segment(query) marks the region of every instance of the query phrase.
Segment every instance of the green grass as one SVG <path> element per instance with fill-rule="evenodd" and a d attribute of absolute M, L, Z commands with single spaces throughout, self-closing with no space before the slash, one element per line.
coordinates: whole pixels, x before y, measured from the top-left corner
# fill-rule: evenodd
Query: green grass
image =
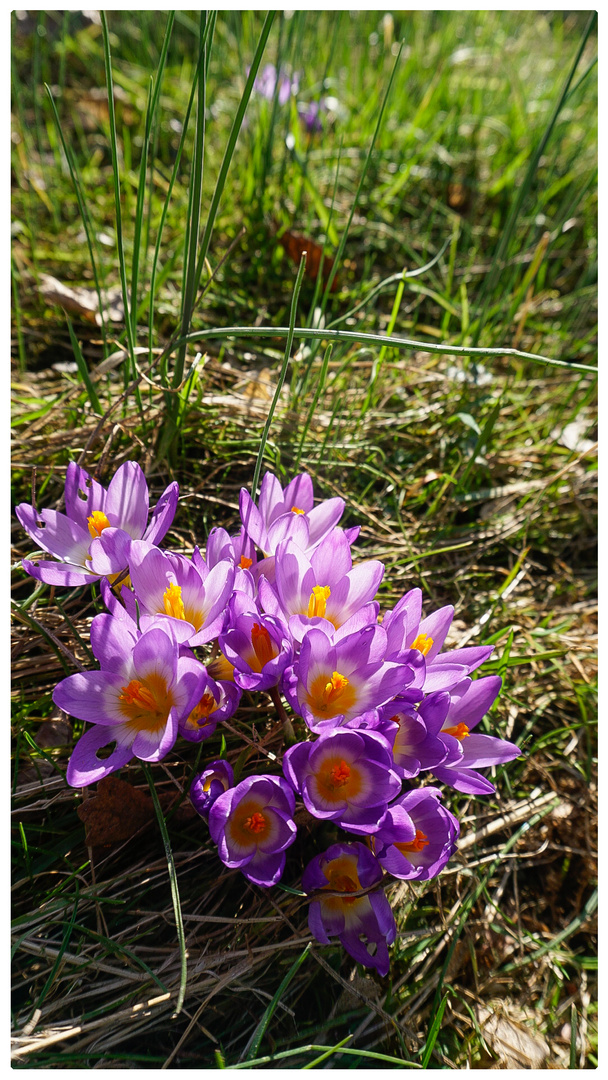
<path fill-rule="evenodd" d="M 391 22 L 374 12 L 276 13 L 272 26 L 258 12 L 172 13 L 110 11 L 105 26 L 74 12 L 13 15 L 13 466 L 15 503 L 29 498 L 33 467 L 39 507 L 59 501 L 66 461 L 79 457 L 105 479 L 128 457 L 141 461 L 154 493 L 178 478 L 182 500 L 167 545 L 190 550 L 216 525 L 237 527 L 239 489 L 267 466 L 284 478 L 306 468 L 320 497 L 342 494 L 365 556 L 385 560 L 384 605 L 419 584 L 428 610 L 450 602 L 457 608 L 452 644 L 494 642 L 497 650 L 486 670 L 503 674 L 504 690 L 485 727 L 523 745 L 524 756 L 498 772 L 495 800 L 448 796 L 462 823 L 462 851 L 436 883 L 390 887 L 399 930 L 387 980 L 363 972 L 336 947 L 311 946 L 302 899 L 286 890 L 257 890 L 219 864 L 204 826 L 180 801 L 195 763 L 189 743 L 151 770 L 166 826 L 153 823 L 118 847 L 87 849 L 77 812 L 82 797 L 64 784 L 69 750 L 81 731 L 54 714 L 51 689 L 77 662 L 87 666 L 88 625 L 101 603 L 86 590 L 37 590 L 19 567 L 29 545 L 15 523 L 13 561 L 14 1029 L 17 1067 L 369 1068 L 485 1066 L 497 1058 L 484 1006 L 546 1043 L 552 1066 L 595 1066 L 597 1050 L 595 985 L 596 609 L 597 90 L 596 31 L 584 12 L 398 12 Z M 98 293 L 120 285 L 128 319 L 95 324 L 46 303 L 39 289 L 43 273 Z M 231 762 L 248 746 L 247 770 L 264 766 L 266 751 L 280 752 L 281 730 L 268 703 L 245 705 L 224 733 Z M 255 71 L 270 61 L 300 74 L 299 102 L 334 98 L 323 132 L 309 135 L 298 118 L 295 97 L 283 106 L 251 92 Z M 338 287 L 298 275 L 276 236 L 285 227 L 318 243 L 336 262 Z M 337 836 L 304 836 L 284 883 L 297 891 L 300 863 Z M 133 762 L 120 775 L 147 791 L 145 772 Z M 223 753 L 219 730 L 203 747 L 201 762 Z M 108 111 L 106 76 L 111 69 L 115 106 Z"/>

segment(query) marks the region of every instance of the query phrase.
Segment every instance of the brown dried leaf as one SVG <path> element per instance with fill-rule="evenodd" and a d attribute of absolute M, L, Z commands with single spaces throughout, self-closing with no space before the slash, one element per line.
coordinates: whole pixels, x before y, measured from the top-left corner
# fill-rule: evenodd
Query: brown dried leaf
<path fill-rule="evenodd" d="M 278 239 L 279 242 L 295 265 L 299 265 L 303 252 L 307 253 L 305 276 L 316 281 L 323 253 L 323 247 L 311 239 L 295 234 L 286 228 Z M 322 276 L 324 287 L 326 285 L 335 261 L 326 252 L 323 261 Z M 335 275 L 330 292 L 335 292 L 340 288 L 339 275 Z"/>
<path fill-rule="evenodd" d="M 101 327 L 102 320 L 99 310 L 99 298 L 96 290 L 78 286 L 68 286 L 52 276 L 41 274 L 40 296 L 49 304 L 61 306 L 68 312 L 79 316 Z M 112 322 L 124 322 L 124 309 L 122 301 L 122 291 L 119 286 L 102 292 L 102 299 L 104 303 L 104 316 Z"/>
<path fill-rule="evenodd" d="M 155 818 L 152 800 L 150 796 L 117 777 L 111 775 L 98 782 L 95 796 L 89 798 L 78 807 L 78 815 L 85 825 L 87 845 L 91 847 L 113 845 L 126 841 Z"/>

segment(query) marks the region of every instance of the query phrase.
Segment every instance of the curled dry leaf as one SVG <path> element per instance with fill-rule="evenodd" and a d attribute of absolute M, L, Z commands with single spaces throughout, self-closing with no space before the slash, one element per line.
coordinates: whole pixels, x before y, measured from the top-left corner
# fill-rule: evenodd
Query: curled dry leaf
<path fill-rule="evenodd" d="M 141 828 L 154 819 L 154 809 L 151 797 L 144 792 L 115 776 L 111 775 L 99 781 L 95 795 L 82 803 L 78 808 L 78 815 L 85 825 L 87 845 L 91 847 L 114 845 L 129 839 Z"/>
<path fill-rule="evenodd" d="M 527 1019 L 525 1013 L 513 1003 L 498 1001 L 477 1009 L 477 1015 L 483 1037 L 491 1050 L 498 1056 L 503 1067 L 511 1069 L 534 1069 L 541 1068 L 550 1054 L 550 1047 L 538 1033 L 534 1033 L 528 1025 L 522 1022 Z"/>
<path fill-rule="evenodd" d="M 99 298 L 96 290 L 78 286 L 70 286 L 49 275 L 42 274 L 39 292 L 43 299 L 50 305 L 57 305 L 63 307 L 68 313 L 75 314 L 99 326 L 103 325 L 99 307 Z M 115 287 L 101 292 L 105 319 L 117 323 L 124 321 L 124 307 L 122 301 L 122 291 L 120 287 Z"/>
<path fill-rule="evenodd" d="M 286 228 L 277 239 L 295 265 L 299 265 L 303 253 L 307 252 L 305 275 L 312 280 L 316 280 L 319 270 L 323 253 L 322 246 L 310 239 L 292 232 Z M 324 286 L 326 286 L 335 261 L 326 252 L 323 259 L 322 276 Z M 339 274 L 335 275 L 329 292 L 336 292 L 340 287 Z"/>

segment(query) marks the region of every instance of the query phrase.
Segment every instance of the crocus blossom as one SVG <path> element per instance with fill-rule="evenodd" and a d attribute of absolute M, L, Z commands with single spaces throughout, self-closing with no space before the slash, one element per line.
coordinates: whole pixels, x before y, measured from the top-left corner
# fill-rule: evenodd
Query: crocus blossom
<path fill-rule="evenodd" d="M 93 582 L 102 577 L 115 577 L 127 569 L 131 540 L 145 539 L 151 544 L 160 543 L 171 525 L 177 505 L 178 485 L 174 482 L 165 489 L 148 522 L 149 504 L 148 486 L 140 465 L 129 460 L 118 469 L 106 490 L 83 469 L 72 462 L 68 465 L 65 486 L 65 514 L 45 508 L 38 512 L 34 506 L 24 503 L 16 507 L 16 514 L 23 528 L 36 543 L 58 561 L 23 559 L 24 568 L 32 577 L 53 585 L 75 586 Z"/>
<path fill-rule="evenodd" d="M 234 785 L 234 776 L 232 767 L 228 761 L 221 759 L 210 763 L 201 773 L 195 776 L 190 788 L 190 799 L 195 809 L 206 821 L 211 807 L 219 796 Z"/>
<path fill-rule="evenodd" d="M 459 824 L 455 816 L 441 804 L 441 794 L 437 789 L 427 787 L 408 792 L 390 806 L 380 820 L 372 841 L 373 849 L 380 864 L 395 877 L 405 879 L 427 880 L 438 875 L 456 849 L 456 843 L 459 833 Z"/>
<path fill-rule="evenodd" d="M 247 777 L 235 787 L 228 790 L 215 801 L 209 812 L 209 829 L 223 863 L 230 868 L 239 868 L 247 879 L 259 885 L 269 886 L 276 883 L 282 875 L 286 859 L 285 851 L 295 840 L 296 828 L 293 818 L 295 807 L 295 797 L 292 789 L 283 778 L 271 775 Z"/>
<path fill-rule="evenodd" d="M 228 608 L 228 626 L 218 638 L 220 649 L 233 667 L 234 682 L 243 690 L 265 690 L 277 685 L 286 667 L 292 661 L 293 653 L 291 644 L 281 623 L 270 616 L 261 616 L 253 601 L 244 593 L 235 592 Z"/>
<path fill-rule="evenodd" d="M 396 938 L 396 926 L 390 905 L 382 889 L 372 889 L 382 881 L 382 870 L 377 860 L 368 848 L 360 842 L 334 844 L 308 864 L 302 877 L 302 887 L 306 893 L 315 895 L 309 906 L 309 928 L 316 940 L 323 944 L 330 944 L 330 937 L 337 937 L 350 955 L 365 966 L 375 968 L 381 976 L 387 975 L 390 965 L 388 947 Z M 359 894 L 371 888 L 370 892 Z"/>
<path fill-rule="evenodd" d="M 502 680 L 497 676 L 486 676 L 473 681 L 467 678 L 461 681 L 450 694 L 451 704 L 439 735 L 448 750 L 448 759 L 431 769 L 437 779 L 463 793 L 476 795 L 494 793 L 496 789 L 494 784 L 481 774 L 477 769 L 509 762 L 521 754 L 520 748 L 509 741 L 492 736 L 471 732 L 486 713 L 500 692 Z"/>
<path fill-rule="evenodd" d="M 68 783 L 77 788 L 99 780 L 122 766 L 134 756 L 146 761 L 160 761 L 174 745 L 180 720 L 188 715 L 200 697 L 205 668 L 194 658 L 179 656 L 179 644 L 161 626 L 152 627 L 138 637 L 126 622 L 101 613 L 93 621 L 91 628 L 91 645 L 102 669 L 73 674 L 58 684 L 53 694 L 54 703 L 68 714 L 94 724 L 79 740 L 72 752 L 67 772 Z M 97 752 L 112 742 L 116 745 L 107 758 L 100 759 Z"/>
<path fill-rule="evenodd" d="M 401 792 L 401 782 L 393 768 L 390 747 L 382 735 L 375 731 L 340 729 L 323 734 L 314 743 L 304 742 L 289 748 L 283 756 L 283 768 L 287 778 L 301 795 L 308 811 L 315 817 L 333 820 L 351 831 L 373 832 L 388 803 Z"/>

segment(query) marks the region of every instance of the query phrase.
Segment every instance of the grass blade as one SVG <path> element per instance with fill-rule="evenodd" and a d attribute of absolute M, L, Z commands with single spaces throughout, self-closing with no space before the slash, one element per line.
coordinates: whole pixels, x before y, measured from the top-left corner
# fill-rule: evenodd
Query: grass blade
<path fill-rule="evenodd" d="M 103 415 L 103 410 L 100 403 L 94 386 L 91 380 L 86 363 L 81 351 L 80 344 L 74 331 L 72 323 L 66 312 L 66 319 L 73 351 L 78 368 L 79 374 L 87 391 L 91 405 L 95 413 L 99 415 Z"/>
<path fill-rule="evenodd" d="M 281 982 L 276 992 L 264 1013 L 255 1031 L 245 1060 L 249 1062 L 256 1057 L 263 1037 L 270 1021 L 282 997 L 309 953 L 312 943 L 309 942 L 289 970 Z"/>
<path fill-rule="evenodd" d="M 304 274 L 306 262 L 306 253 L 303 252 L 293 292 L 290 316 L 290 324 L 288 329 L 285 353 L 275 392 L 264 428 L 257 459 L 251 489 L 253 498 L 255 498 L 266 444 L 273 417 L 287 372 L 294 335 L 294 330 L 298 299 Z"/>

